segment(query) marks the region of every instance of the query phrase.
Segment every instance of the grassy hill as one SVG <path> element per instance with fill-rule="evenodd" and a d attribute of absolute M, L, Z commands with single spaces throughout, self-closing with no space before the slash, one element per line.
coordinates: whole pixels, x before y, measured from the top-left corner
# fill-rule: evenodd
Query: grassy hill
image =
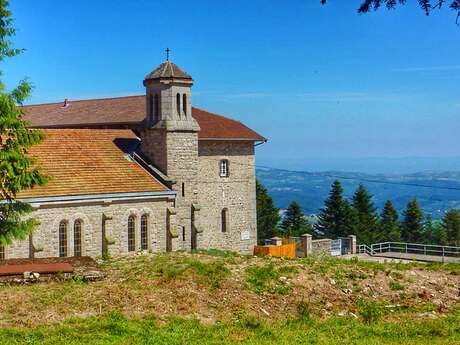
<path fill-rule="evenodd" d="M 344 178 L 338 178 L 343 185 L 346 196 L 351 197 L 361 181 L 373 195 L 376 206 L 382 208 L 387 199 L 392 200 L 396 208 L 401 212 L 409 200 L 415 197 L 419 200 L 425 211 L 432 214 L 436 218 L 440 218 L 447 209 L 460 207 L 460 172 L 451 172 L 437 173 L 425 172 L 405 175 L 389 174 L 372 175 L 360 173 L 328 172 L 317 173 L 303 172 L 266 168 L 257 168 L 257 177 L 268 189 L 274 200 L 277 207 L 286 208 L 292 200 L 296 200 L 300 203 L 307 214 L 314 214 L 318 212 L 329 192 L 332 182 L 339 176 Z M 454 189 L 441 189 L 417 187 L 421 185 Z M 369 181 L 380 181 L 389 183 L 377 183 Z"/>
<path fill-rule="evenodd" d="M 28 285 L 0 284 L 0 344 L 271 344 L 449 344 L 460 343 L 460 314 L 459 301 L 460 265 L 385 264 L 317 257 L 292 260 L 269 258 L 242 257 L 232 253 L 211 251 L 198 254 L 179 253 L 139 256 L 98 263 L 97 269 L 107 274 L 103 280 L 86 283 L 79 275 Z M 86 267 L 78 267 L 77 272 L 83 271 Z"/>

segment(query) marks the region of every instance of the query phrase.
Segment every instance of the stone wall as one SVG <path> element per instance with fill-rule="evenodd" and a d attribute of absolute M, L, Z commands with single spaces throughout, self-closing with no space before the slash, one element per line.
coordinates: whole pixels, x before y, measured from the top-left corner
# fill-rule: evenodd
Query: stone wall
<path fill-rule="evenodd" d="M 312 254 L 315 255 L 330 255 L 331 253 L 331 239 L 321 239 L 317 240 L 313 240 L 312 243 Z"/>
<path fill-rule="evenodd" d="M 243 253 L 252 253 L 257 237 L 256 214 L 255 167 L 254 147 L 253 142 L 241 141 L 199 141 L 198 201 L 200 208 L 198 226 L 203 231 L 198 236 L 198 247 L 203 248 L 217 248 L 237 251 Z M 229 163 L 229 177 L 220 177 L 219 170 L 219 161 L 226 158 Z M 221 232 L 221 212 L 224 208 L 228 208 L 228 228 L 226 232 Z"/>
<path fill-rule="evenodd" d="M 136 218 L 136 250 L 140 250 L 140 219 L 143 214 L 148 215 L 148 250 L 152 252 L 161 252 L 166 250 L 166 216 L 167 208 L 173 203 L 165 198 L 139 201 L 114 201 L 110 203 L 97 202 L 89 203 L 51 205 L 47 206 L 43 204 L 33 212 L 33 217 L 37 218 L 41 223 L 32 236 L 34 246 L 43 250 L 35 253 L 35 258 L 46 257 L 54 257 L 59 256 L 59 225 L 62 220 L 67 222 L 67 245 L 68 256 L 73 256 L 74 250 L 73 224 L 77 219 L 82 221 L 82 255 L 86 256 L 97 257 L 102 255 L 102 224 L 103 214 L 110 219 L 106 221 L 106 236 L 115 242 L 108 246 L 109 254 L 114 256 L 128 254 L 127 227 L 128 217 L 133 214 Z M 21 241 L 17 241 L 12 245 L 6 247 L 6 259 L 17 258 L 30 258 L 29 239 Z"/>

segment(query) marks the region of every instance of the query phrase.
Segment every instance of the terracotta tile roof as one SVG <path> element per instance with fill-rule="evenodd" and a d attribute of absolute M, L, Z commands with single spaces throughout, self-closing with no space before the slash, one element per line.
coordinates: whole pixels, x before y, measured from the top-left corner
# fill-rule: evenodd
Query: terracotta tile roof
<path fill-rule="evenodd" d="M 145 117 L 145 95 L 114 98 L 99 99 L 75 101 L 70 101 L 66 107 L 63 107 L 63 103 L 55 103 L 25 106 L 26 114 L 25 119 L 29 121 L 33 127 L 50 128 L 107 127 L 117 127 L 127 126 L 131 128 L 142 123 Z M 197 121 L 201 129 L 199 133 L 199 139 L 216 139 L 220 140 L 225 139 L 239 139 L 259 141 L 265 140 L 263 137 L 240 122 L 229 118 L 208 112 L 197 108 L 192 108 L 192 115 Z"/>
<path fill-rule="evenodd" d="M 139 140 L 131 130 L 109 129 L 45 129 L 46 139 L 40 144 L 32 147 L 29 154 L 37 158 L 43 172 L 51 178 L 47 185 L 37 187 L 21 192 L 17 197 L 24 198 L 59 196 L 88 195 L 110 193 L 155 192 L 168 191 L 165 187 L 139 165 L 126 157 L 127 153 L 131 152 L 137 147 Z"/>
<path fill-rule="evenodd" d="M 191 76 L 182 70 L 175 64 L 169 61 L 166 61 L 161 64 L 153 71 L 146 76 L 144 80 L 151 80 L 165 78 L 188 79 L 192 80 Z"/>
<path fill-rule="evenodd" d="M 208 112 L 197 108 L 192 108 L 192 115 L 196 120 L 200 127 L 199 137 L 201 140 L 208 139 L 231 139 L 235 140 L 239 139 L 259 141 L 263 141 L 266 139 L 240 122 L 226 117 Z"/>

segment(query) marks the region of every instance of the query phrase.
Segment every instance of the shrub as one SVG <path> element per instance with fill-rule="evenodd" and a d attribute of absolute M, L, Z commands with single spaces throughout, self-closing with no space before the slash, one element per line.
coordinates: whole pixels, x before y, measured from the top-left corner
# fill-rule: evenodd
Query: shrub
<path fill-rule="evenodd" d="M 357 304 L 358 306 L 358 312 L 359 314 L 362 318 L 364 322 L 369 324 L 370 323 L 375 322 L 379 320 L 383 313 L 382 307 L 377 303 L 373 301 L 359 300 Z"/>

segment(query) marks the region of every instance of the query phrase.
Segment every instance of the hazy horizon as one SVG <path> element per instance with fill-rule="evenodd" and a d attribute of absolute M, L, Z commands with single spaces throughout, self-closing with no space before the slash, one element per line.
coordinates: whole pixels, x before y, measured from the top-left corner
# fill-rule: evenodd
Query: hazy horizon
<path fill-rule="evenodd" d="M 257 166 L 296 171 L 325 172 L 323 171 L 356 172 L 370 174 L 410 174 L 422 172 L 460 172 L 460 157 L 374 157 L 352 158 L 318 158 L 313 157 L 307 158 L 289 158 L 275 160 L 265 157 L 257 157 Z"/>

